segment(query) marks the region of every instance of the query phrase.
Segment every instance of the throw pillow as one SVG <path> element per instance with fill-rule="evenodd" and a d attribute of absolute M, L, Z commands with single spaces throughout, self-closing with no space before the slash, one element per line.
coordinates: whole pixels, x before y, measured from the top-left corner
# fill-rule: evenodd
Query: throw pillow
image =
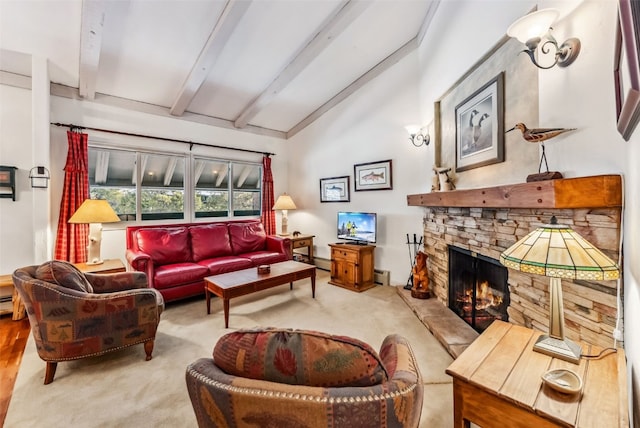
<path fill-rule="evenodd" d="M 229 232 L 231 239 L 231 244 L 235 255 L 263 250 L 265 251 L 266 233 L 261 222 L 248 222 L 246 223 L 233 223 L 229 224 Z"/>
<path fill-rule="evenodd" d="M 81 271 L 72 264 L 64 261 L 53 260 L 41 264 L 36 270 L 35 275 L 36 279 L 56 284 L 66 288 L 82 292 L 89 293 L 93 293 L 93 288 Z"/>
<path fill-rule="evenodd" d="M 222 336 L 215 345 L 213 356 L 216 365 L 228 374 L 242 377 L 296 385 L 323 387 L 364 387 L 379 384 L 388 380 L 388 374 L 378 354 L 367 344 L 359 340 L 343 336 L 336 336 L 314 331 L 286 329 L 267 328 L 261 329 L 241 330 Z"/>

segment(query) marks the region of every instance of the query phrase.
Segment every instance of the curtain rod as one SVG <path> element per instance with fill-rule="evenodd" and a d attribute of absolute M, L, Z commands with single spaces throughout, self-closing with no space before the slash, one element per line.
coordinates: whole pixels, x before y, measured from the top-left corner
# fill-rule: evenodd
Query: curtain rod
<path fill-rule="evenodd" d="M 116 134 L 136 137 L 156 139 L 157 140 L 175 142 L 189 144 L 190 146 L 190 152 L 194 145 L 221 149 L 237 151 L 260 154 L 267 156 L 275 156 L 275 153 L 257 151 L 255 150 L 246 149 L 215 145 L 200 143 L 184 140 L 170 138 L 150 136 L 148 135 L 132 133 L 89 127 L 82 126 L 71 124 L 55 123 L 51 122 L 50 124 L 60 127 L 67 127 L 74 131 L 74 129 L 81 130 L 91 130 L 96 131 Z"/>

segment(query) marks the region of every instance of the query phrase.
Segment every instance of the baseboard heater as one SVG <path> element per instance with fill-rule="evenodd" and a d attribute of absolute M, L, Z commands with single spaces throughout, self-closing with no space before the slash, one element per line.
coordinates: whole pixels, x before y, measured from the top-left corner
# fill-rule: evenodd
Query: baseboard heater
<path fill-rule="evenodd" d="M 390 272 L 386 270 L 374 269 L 374 283 L 381 285 L 390 285 Z M 317 257 L 314 257 L 314 263 L 317 268 L 323 270 L 330 271 L 331 267 L 331 260 Z"/>

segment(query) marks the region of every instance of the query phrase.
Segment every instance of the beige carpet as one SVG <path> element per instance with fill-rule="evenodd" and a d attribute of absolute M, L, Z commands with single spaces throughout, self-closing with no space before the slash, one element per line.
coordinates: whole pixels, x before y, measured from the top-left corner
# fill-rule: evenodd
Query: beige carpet
<path fill-rule="evenodd" d="M 57 426 L 90 427 L 195 427 L 196 423 L 185 385 L 184 375 L 187 364 L 201 357 L 211 356 L 214 344 L 220 336 L 235 329 L 265 326 L 310 329 L 351 336 L 363 340 L 378 349 L 386 334 L 399 333 L 408 339 L 417 355 L 425 384 L 425 397 L 420 427 L 452 427 L 452 379 L 444 372 L 452 359 L 400 298 L 393 287 L 379 286 L 362 293 L 357 293 L 327 284 L 328 273 L 319 269 L 315 300 L 311 298 L 310 279 L 295 282 L 293 292 L 285 285 L 230 301 L 230 329 L 224 329 L 221 300 L 212 300 L 212 313 L 207 316 L 204 298 L 183 302 L 168 304 L 160 323 L 152 360 L 146 363 L 142 345 L 104 356 L 59 364 L 54 382 L 43 386 L 45 363 L 38 358 L 32 338 L 28 341 L 5 422 L 5 427 L 34 427 Z"/>

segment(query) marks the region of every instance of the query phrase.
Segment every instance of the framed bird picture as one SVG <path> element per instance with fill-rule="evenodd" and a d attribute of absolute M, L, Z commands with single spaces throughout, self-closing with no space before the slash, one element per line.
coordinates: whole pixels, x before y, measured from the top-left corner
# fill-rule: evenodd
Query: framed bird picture
<path fill-rule="evenodd" d="M 459 172 L 504 161 L 504 73 L 501 72 L 456 106 L 455 111 L 455 124 L 456 136 L 455 140 L 456 158 L 456 172 Z"/>

